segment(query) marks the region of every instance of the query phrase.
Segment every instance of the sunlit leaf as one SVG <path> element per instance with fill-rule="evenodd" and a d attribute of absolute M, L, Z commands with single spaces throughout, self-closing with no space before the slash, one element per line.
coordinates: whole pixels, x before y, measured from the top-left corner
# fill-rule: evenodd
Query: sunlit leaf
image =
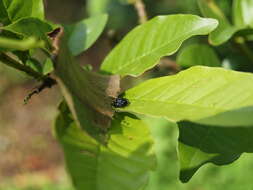
<path fill-rule="evenodd" d="M 44 19 L 44 9 L 43 0 L 2 0 L 2 3 L 0 3 L 1 10 L 8 13 L 8 19 L 12 22 L 16 21 L 19 19 L 27 17 L 32 17 L 40 19 Z"/>
<path fill-rule="evenodd" d="M 200 9 L 202 13 L 205 17 L 209 17 L 217 19 L 219 22 L 219 24 L 216 30 L 213 31 L 209 36 L 209 41 L 214 45 L 219 45 L 229 40 L 237 30 L 237 28 L 231 24 L 221 10 L 214 1 L 204 0 L 198 0 L 198 2 Z"/>
<path fill-rule="evenodd" d="M 36 18 L 26 18 L 18 20 L 18 21 L 6 26 L 0 28 L 2 29 L 13 33 L 21 36 L 22 37 L 28 37 L 32 36 L 38 38 L 36 39 L 44 40 L 46 43 L 47 41 L 47 46 L 48 50 L 50 48 L 50 44 L 47 35 L 47 33 L 52 31 L 53 29 L 53 27 L 49 24 Z"/>
<path fill-rule="evenodd" d="M 251 85 L 253 81 L 253 75 L 249 73 L 236 72 L 219 68 L 215 68 L 200 66 L 196 66 L 172 76 L 163 77 L 149 80 L 127 91 L 126 92 L 124 97 L 130 101 L 130 105 L 121 110 L 150 115 L 164 117 L 170 120 L 178 121 L 185 119 L 193 121 L 214 115 L 216 114 L 234 109 L 253 105 L 253 86 Z"/>
<path fill-rule="evenodd" d="M 159 16 L 149 21 L 144 24 L 137 27 L 128 34 L 111 52 L 106 58 L 101 66 L 101 70 L 108 73 L 119 74 L 122 76 L 128 75 L 137 76 L 141 74 L 147 70 L 155 66 L 161 57 L 166 55 L 170 55 L 176 52 L 184 40 L 185 40 L 195 35 L 202 35 L 207 34 L 214 30 L 218 24 L 216 20 L 212 19 L 206 19 L 191 15 L 172 15 L 170 16 Z"/>

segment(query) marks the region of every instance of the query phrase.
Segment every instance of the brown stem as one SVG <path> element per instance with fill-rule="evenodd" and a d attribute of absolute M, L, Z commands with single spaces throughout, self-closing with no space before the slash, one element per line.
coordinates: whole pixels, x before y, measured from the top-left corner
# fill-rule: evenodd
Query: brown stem
<path fill-rule="evenodd" d="M 137 11 L 139 17 L 139 21 L 141 25 L 142 24 L 145 23 L 148 19 L 145 7 L 145 5 L 142 0 L 136 0 L 134 4 L 135 8 Z"/>
<path fill-rule="evenodd" d="M 35 71 L 29 67 L 20 63 L 5 53 L 0 53 L 0 61 L 4 64 L 11 67 L 23 72 L 24 72 L 28 75 L 38 80 L 42 80 L 46 77 L 45 76 Z"/>
<path fill-rule="evenodd" d="M 26 104 L 33 95 L 36 94 L 40 93 L 42 91 L 47 88 L 51 88 L 52 86 L 56 84 L 56 81 L 52 78 L 47 75 L 44 75 L 40 73 L 35 71 L 29 67 L 20 63 L 16 60 L 11 57 L 5 53 L 0 53 L 0 61 L 4 64 L 11 67 L 23 72 L 24 72 L 28 75 L 40 81 L 42 81 L 42 84 L 34 89 L 33 91 L 28 94 L 24 101 L 25 103 Z"/>

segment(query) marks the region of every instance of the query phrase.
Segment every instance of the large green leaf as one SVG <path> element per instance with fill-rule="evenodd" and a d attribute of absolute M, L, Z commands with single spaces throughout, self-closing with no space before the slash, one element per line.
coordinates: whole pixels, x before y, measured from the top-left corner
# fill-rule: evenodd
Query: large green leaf
<path fill-rule="evenodd" d="M 47 33 L 52 31 L 53 29 L 53 27 L 49 24 L 36 18 L 23 18 L 25 19 L 21 19 L 9 25 L 1 27 L 1 29 L 8 31 L 21 36 L 22 37 L 30 37 L 32 36 L 45 41 L 46 43 L 47 41 L 47 46 L 48 50 L 50 48 L 50 44 L 47 35 Z"/>
<path fill-rule="evenodd" d="M 214 115 L 223 112 L 247 106 L 253 105 L 253 88 L 252 84 L 253 80 L 253 75 L 249 73 L 244 73 L 227 70 L 220 68 L 215 68 L 200 66 L 195 66 L 183 71 L 176 75 L 158 78 L 149 80 L 127 91 L 126 92 L 124 97 L 130 100 L 130 105 L 121 109 L 121 110 L 155 116 L 166 117 L 167 119 L 177 121 L 185 119 L 193 121 Z"/>
<path fill-rule="evenodd" d="M 195 35 L 202 35 L 207 34 L 214 30 L 218 24 L 216 20 L 212 19 L 206 19 L 191 15 L 171 15 L 169 16 L 158 16 L 142 25 L 138 26 L 127 35 L 106 58 L 103 63 L 101 67 L 102 70 L 108 73 L 119 74 L 122 76 L 128 75 L 137 76 L 141 74 L 147 70 L 153 67 L 158 62 L 161 57 L 166 55 L 170 55 L 176 52 L 184 40 L 185 40 Z"/>
<path fill-rule="evenodd" d="M 149 171 L 155 167 L 155 158 L 152 150 L 153 144 L 149 131 L 149 128 L 139 119 L 133 116 L 125 114 L 118 114 L 116 118 L 113 121 L 109 132 L 110 138 L 106 146 L 101 145 L 89 136 L 73 122 L 69 113 L 63 105 L 62 105 L 60 110 L 61 112 L 56 120 L 55 131 L 57 137 L 64 150 L 66 165 L 72 179 L 73 183 L 77 190 L 102 190 L 106 189 L 115 190 L 138 190 L 146 185 L 148 179 Z"/>
<path fill-rule="evenodd" d="M 176 75 L 149 80 L 127 91 L 124 97 L 129 99 L 130 104 L 125 108 L 120 110 L 141 114 L 164 117 L 170 120 L 178 121 L 180 131 L 179 144 L 179 155 L 181 166 L 180 179 L 184 182 L 188 181 L 197 170 L 200 167 L 204 164 L 210 162 L 220 165 L 231 163 L 239 157 L 244 152 L 253 152 L 253 143 L 252 139 L 253 131 L 253 89 L 252 85 L 253 79 L 253 75 L 249 73 L 244 73 L 226 70 L 224 69 L 198 66 L 191 68 Z"/>
<path fill-rule="evenodd" d="M 119 90 L 119 76 L 106 76 L 86 70 L 74 62 L 73 58 L 70 53 L 67 46 L 67 39 L 65 36 L 61 41 L 59 54 L 56 60 L 55 66 L 55 74 L 57 78 L 57 81 L 67 102 L 74 117 L 78 125 L 87 131 L 90 135 L 98 137 L 100 134 L 101 136 L 100 130 L 106 130 L 109 125 L 112 116 L 114 112 L 111 105 L 114 98 L 118 96 Z"/>
<path fill-rule="evenodd" d="M 209 17 L 217 19 L 219 22 L 219 24 L 216 30 L 212 32 L 209 36 L 209 41 L 214 45 L 219 45 L 229 40 L 237 30 L 237 28 L 229 23 L 228 19 L 226 17 L 217 5 L 214 0 L 208 1 L 210 0 L 198 0 L 198 2 L 200 9 L 202 13 L 205 17 Z"/>
<path fill-rule="evenodd" d="M 77 23 L 70 25 L 66 25 L 65 27 L 65 31 L 68 36 L 69 39 L 68 44 L 70 50 L 73 55 L 77 55 L 81 53 L 90 47 L 97 39 L 102 32 L 106 24 L 108 16 L 104 14 L 92 17 L 88 19 L 85 19 Z"/>
<path fill-rule="evenodd" d="M 217 55 L 213 49 L 209 46 L 204 44 L 192 44 L 183 49 L 180 53 L 177 58 L 177 64 L 184 67 L 189 67 L 197 65 L 211 66 L 216 67 L 221 66 L 221 63 Z"/>
<path fill-rule="evenodd" d="M 234 0 L 233 3 L 233 17 L 235 25 L 240 28 L 244 28 L 249 27 L 253 28 L 253 0 Z"/>
<path fill-rule="evenodd" d="M 8 17 L 11 22 L 17 21 L 19 19 L 27 17 L 34 17 L 40 19 L 44 19 L 44 9 L 43 0 L 2 0 L 2 4 L 4 5 L 5 11 L 6 12 L 8 13 Z"/>

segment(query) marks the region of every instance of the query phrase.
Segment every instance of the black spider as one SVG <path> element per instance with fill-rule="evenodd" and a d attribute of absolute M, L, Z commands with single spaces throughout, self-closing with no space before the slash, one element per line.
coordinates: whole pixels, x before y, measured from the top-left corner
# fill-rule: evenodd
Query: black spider
<path fill-rule="evenodd" d="M 120 97 L 116 98 L 112 103 L 112 106 L 116 108 L 122 108 L 127 106 L 128 104 L 129 106 L 129 101 L 125 98 L 121 98 Z"/>

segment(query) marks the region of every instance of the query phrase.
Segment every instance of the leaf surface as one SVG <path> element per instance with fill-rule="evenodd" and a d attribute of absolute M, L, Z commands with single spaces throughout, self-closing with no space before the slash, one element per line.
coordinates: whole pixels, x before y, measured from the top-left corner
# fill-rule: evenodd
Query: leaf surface
<path fill-rule="evenodd" d="M 2 29 L 11 32 L 20 36 L 24 38 L 30 37 L 32 36 L 38 38 L 36 39 L 44 40 L 47 44 L 46 48 L 48 49 L 50 48 L 50 44 L 49 40 L 47 36 L 47 33 L 51 32 L 53 29 L 53 27 L 49 24 L 36 18 L 23 18 L 25 19 L 21 19 L 9 25 L 0 28 Z"/>
<path fill-rule="evenodd" d="M 198 0 L 198 2 L 200 9 L 202 13 L 205 17 L 209 17 L 217 19 L 219 21 L 219 25 L 218 26 L 209 36 L 209 41 L 214 45 L 219 45 L 229 40 L 237 30 L 237 28 L 231 24 L 221 10 L 214 1 L 204 0 Z"/>
<path fill-rule="evenodd" d="M 253 79 L 253 75 L 249 73 L 236 72 L 223 69 L 199 66 L 195 66 L 174 76 L 163 77 L 149 80 L 127 91 L 124 97 L 128 99 L 130 103 L 127 107 L 120 109 L 129 112 L 159 117 L 163 117 L 178 122 L 179 130 L 179 147 L 178 147 L 180 163 L 180 180 L 186 183 L 200 167 L 209 162 L 219 165 L 229 164 L 239 158 L 242 153 L 247 152 L 252 152 L 253 143 L 252 139 L 253 131 L 253 89 L 252 85 Z"/>
<path fill-rule="evenodd" d="M 101 145 L 88 135 L 74 123 L 68 111 L 61 106 L 61 112 L 58 117 L 55 124 L 55 133 L 64 151 L 66 164 L 68 170 L 72 179 L 73 183 L 77 190 L 89 189 L 98 190 L 104 190 L 105 188 L 112 190 L 130 190 L 138 190 L 147 184 L 149 171 L 155 167 L 155 158 L 152 150 L 153 144 L 149 131 L 149 128 L 140 120 L 136 117 L 124 114 L 118 114 L 116 119 L 113 120 L 109 133 L 110 138 L 106 146 Z"/>
<path fill-rule="evenodd" d="M 74 56 L 78 55 L 87 49 L 95 42 L 102 32 L 106 24 L 108 17 L 106 14 L 102 14 L 104 15 L 99 15 L 92 17 L 88 19 L 85 19 L 77 23 L 70 25 L 66 25 L 65 27 L 66 35 L 67 33 L 69 39 L 68 44 L 70 51 Z"/>
<path fill-rule="evenodd" d="M 206 19 L 191 15 L 171 15 L 169 16 L 158 16 L 142 25 L 139 26 L 132 30 L 111 52 L 106 58 L 101 66 L 101 70 L 108 73 L 117 74 L 124 76 L 128 75 L 137 76 L 141 74 L 147 70 L 155 66 L 161 57 L 175 53 L 181 45 L 183 41 L 195 35 L 204 35 L 209 33 L 217 27 L 217 21 L 213 19 Z"/>
<path fill-rule="evenodd" d="M 184 67 L 189 67 L 197 65 L 209 66 L 213 67 L 217 67 L 221 66 L 221 63 L 217 55 L 213 49 L 209 46 L 204 44 L 192 44 L 183 49 L 180 53 L 177 58 L 177 64 Z"/>
<path fill-rule="evenodd" d="M 251 85 L 253 81 L 253 75 L 249 73 L 236 72 L 219 68 L 215 68 L 200 66 L 196 66 L 190 68 L 175 75 L 148 80 L 137 86 L 127 91 L 126 92 L 124 97 L 130 101 L 130 105 L 119 110 L 121 110 L 148 115 L 163 117 L 174 121 L 187 120 L 194 121 L 215 115 L 224 112 L 235 109 L 253 105 L 253 86 Z"/>
<path fill-rule="evenodd" d="M 76 63 L 74 61 L 72 56 L 68 49 L 67 45 L 67 41 L 65 37 L 61 41 L 59 48 L 60 48 L 59 54 L 56 61 L 55 66 L 55 73 L 57 81 L 68 104 L 77 124 L 87 131 L 90 135 L 95 136 L 99 135 L 97 132 L 98 129 L 106 129 L 109 125 L 109 124 L 114 112 L 111 105 L 114 98 L 117 97 L 119 90 L 119 77 L 115 75 L 116 76 L 105 76 L 94 72 L 88 71 L 84 69 Z"/>
<path fill-rule="evenodd" d="M 14 22 L 22 18 L 28 17 L 32 17 L 44 20 L 44 9 L 43 0 L 2 0 L 2 5 L 0 5 L 1 8 L 3 4 L 3 8 L 5 9 L 4 12 L 7 12 L 8 18 L 11 22 Z"/>

